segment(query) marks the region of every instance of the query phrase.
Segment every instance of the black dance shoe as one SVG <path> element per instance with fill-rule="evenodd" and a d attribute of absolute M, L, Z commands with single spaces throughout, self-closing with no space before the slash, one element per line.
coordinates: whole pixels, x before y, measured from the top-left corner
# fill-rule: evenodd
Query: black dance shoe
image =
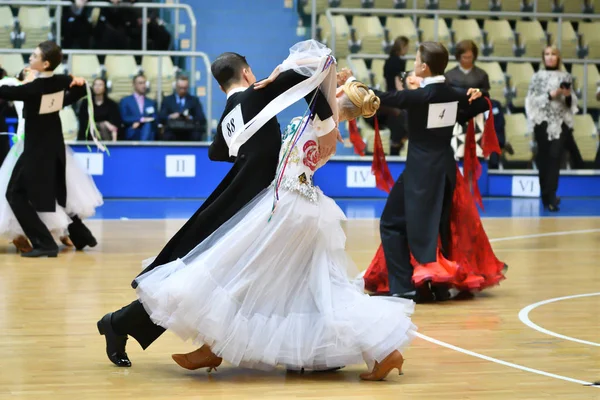
<path fill-rule="evenodd" d="M 131 367 L 131 363 L 126 352 L 127 335 L 119 335 L 112 329 L 111 319 L 112 313 L 108 313 L 97 323 L 97 327 L 100 334 L 105 336 L 106 344 L 106 353 L 110 361 L 119 367 Z"/>
<path fill-rule="evenodd" d="M 21 257 L 32 258 L 41 257 L 45 257 L 56 258 L 58 255 L 58 248 L 54 249 L 48 249 L 34 248 L 31 252 L 21 253 Z"/>

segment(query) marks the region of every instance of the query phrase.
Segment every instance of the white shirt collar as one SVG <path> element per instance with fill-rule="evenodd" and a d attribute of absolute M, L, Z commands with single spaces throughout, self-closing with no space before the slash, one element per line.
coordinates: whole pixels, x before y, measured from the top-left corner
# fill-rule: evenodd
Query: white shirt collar
<path fill-rule="evenodd" d="M 430 84 L 444 83 L 445 82 L 445 78 L 443 75 L 439 75 L 439 76 L 428 77 L 423 79 L 420 86 L 423 88 Z"/>
<path fill-rule="evenodd" d="M 242 87 L 238 87 L 231 90 L 227 93 L 227 99 L 228 99 L 234 94 L 242 92 L 246 90 L 247 88 Z"/>
<path fill-rule="evenodd" d="M 469 74 L 473 69 L 474 68 L 466 69 L 459 65 L 460 66 L 458 66 L 461 71 L 465 74 Z"/>
<path fill-rule="evenodd" d="M 41 71 L 43 72 L 38 72 L 36 75 L 37 78 L 47 78 L 53 76 L 53 71 Z"/>

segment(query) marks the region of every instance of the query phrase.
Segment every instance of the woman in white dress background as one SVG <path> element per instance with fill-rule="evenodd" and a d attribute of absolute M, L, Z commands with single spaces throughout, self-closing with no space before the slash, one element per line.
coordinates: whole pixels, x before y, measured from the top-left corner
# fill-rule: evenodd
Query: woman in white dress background
<path fill-rule="evenodd" d="M 173 355 L 174 360 L 185 368 L 218 367 L 223 359 L 236 366 L 270 370 L 279 365 L 291 369 L 325 369 L 366 362 L 371 371 L 360 375 L 363 380 L 381 380 L 396 367 L 400 372 L 404 360 L 400 351 L 410 343 L 417 330 L 409 318 L 414 310 L 413 301 L 390 297 L 371 297 L 349 280 L 355 274 L 354 265 L 345 252 L 345 235 L 341 225 L 346 216 L 331 198 L 326 196 L 313 183 L 314 172 L 327 161 L 319 158 L 316 132 L 311 119 L 305 116 L 293 119 L 284 132 L 278 173 L 274 183 L 213 234 L 183 258 L 161 266 L 137 278 L 137 294 L 153 322 L 203 346 L 192 353 Z M 379 98 L 363 84 L 355 81 L 336 90 L 336 69 L 328 48 L 314 41 L 304 41 L 291 48 L 289 58 L 265 81 L 256 84 L 255 88 L 265 87 L 282 71 L 289 69 L 318 79 L 312 81 L 327 97 L 336 118 L 339 122 L 361 116 L 373 116 L 379 107 Z"/>
<path fill-rule="evenodd" d="M 95 215 L 95 209 L 103 204 L 103 199 L 93 180 L 79 164 L 69 146 L 65 146 L 66 156 L 66 173 L 67 201 L 66 208 L 61 207 L 57 204 L 55 212 L 39 212 L 38 215 L 54 236 L 67 246 L 73 246 L 67 232 L 73 218 L 85 219 Z M 14 215 L 5 195 L 13 169 L 24 148 L 24 133 L 23 101 L 13 101 L 18 117 L 18 126 L 14 144 L 11 148 L 0 169 L 0 236 L 9 238 L 19 252 L 30 252 L 32 248 L 20 225 Z M 24 84 L 33 81 L 36 77 L 35 71 L 26 68 L 20 73 L 18 78 L 5 78 L 0 81 L 0 85 L 8 85 L 12 86 Z"/>

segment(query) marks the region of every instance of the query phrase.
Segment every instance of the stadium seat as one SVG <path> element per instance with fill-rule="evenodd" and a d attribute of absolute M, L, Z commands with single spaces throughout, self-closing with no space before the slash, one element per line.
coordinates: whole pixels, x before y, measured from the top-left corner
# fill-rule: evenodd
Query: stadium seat
<path fill-rule="evenodd" d="M 9 6 L 0 6 L 0 48 L 9 48 L 13 47 L 11 43 L 11 37 L 10 35 L 14 28 L 14 19 L 13 15 Z"/>
<path fill-rule="evenodd" d="M 423 17 L 419 19 L 418 27 L 421 32 L 421 41 L 436 41 L 435 34 L 435 20 L 432 18 L 423 18 Z M 440 18 L 438 21 L 438 41 L 444 44 L 449 49 L 451 42 L 450 33 L 445 20 Z"/>
<path fill-rule="evenodd" d="M 587 57 L 592 59 L 596 59 L 600 58 L 600 21 L 594 22 L 579 22 L 578 32 L 582 35 L 583 46 L 588 49 L 588 53 Z"/>
<path fill-rule="evenodd" d="M 596 109 L 600 108 L 600 103 L 596 99 L 597 84 L 600 83 L 600 75 L 595 64 L 588 64 L 587 85 L 587 103 L 588 107 Z M 579 94 L 579 106 L 583 107 L 583 93 L 585 81 L 584 76 L 584 65 L 580 64 L 573 64 L 571 72 L 572 76 L 575 78 L 574 85 Z"/>
<path fill-rule="evenodd" d="M 518 114 L 505 114 L 505 124 L 506 142 L 510 144 L 515 152 L 512 155 L 505 151 L 503 153 L 504 158 L 508 161 L 525 162 L 531 162 L 533 158 L 533 154 L 531 149 L 532 141 L 532 134 L 528 131 L 527 126 L 528 126 L 525 114 L 520 113 Z"/>
<path fill-rule="evenodd" d="M 584 161 L 589 162 L 593 162 L 597 153 L 598 145 L 598 130 L 590 114 L 574 115 L 574 137 Z"/>
<path fill-rule="evenodd" d="M 543 49 L 547 43 L 547 39 L 545 34 L 539 21 L 523 21 L 519 20 L 516 24 L 516 31 L 519 35 L 519 46 L 524 51 L 523 55 L 527 57 L 540 57 Z"/>
<path fill-rule="evenodd" d="M 487 40 L 488 46 L 490 46 L 492 50 L 492 56 L 497 57 L 510 57 L 514 56 L 515 38 L 512 30 L 508 21 L 504 19 L 500 20 L 488 20 L 490 19 L 484 21 L 484 31 L 487 35 Z"/>
<path fill-rule="evenodd" d="M 505 95 L 506 81 L 505 76 L 498 62 L 477 62 L 476 65 L 480 68 L 484 70 L 488 75 L 489 80 L 490 84 L 490 94 L 491 98 L 500 102 L 504 107 L 506 104 L 506 99 Z"/>
<path fill-rule="evenodd" d="M 85 78 L 86 80 L 90 82 L 101 74 L 101 70 L 100 65 L 98 59 L 96 55 L 88 55 L 74 54 L 70 59 L 71 66 L 70 69 L 71 74 Z"/>
<path fill-rule="evenodd" d="M 568 21 L 562 21 L 562 33 L 560 46 L 562 58 L 577 58 L 578 39 L 572 24 Z M 547 32 L 550 36 L 550 43 L 558 47 L 558 23 L 553 21 L 548 23 Z"/>
<path fill-rule="evenodd" d="M 383 72 L 384 72 L 384 65 L 386 60 L 382 59 L 372 59 L 371 70 L 373 78 L 373 82 L 375 85 L 375 87 L 381 90 L 386 90 L 386 84 Z"/>
<path fill-rule="evenodd" d="M 65 140 L 76 140 L 79 128 L 79 122 L 77 117 L 72 107 L 68 106 L 60 110 L 59 114 L 63 131 L 63 136 Z"/>
<path fill-rule="evenodd" d="M 51 20 L 47 7 L 33 7 L 23 6 L 19 8 L 18 19 L 21 29 L 26 35 L 25 39 L 26 47 L 33 48 L 38 44 L 51 38 Z"/>
<path fill-rule="evenodd" d="M 141 66 L 143 72 L 150 83 L 150 90 L 153 94 L 151 97 L 157 98 L 158 88 L 158 78 L 159 74 L 158 67 L 158 57 L 150 56 L 143 56 Z M 172 62 L 171 57 L 161 57 L 162 61 L 161 84 L 162 95 L 167 95 L 173 93 L 174 84 L 176 77 L 177 71 Z"/>
<path fill-rule="evenodd" d="M 514 107 L 520 108 L 524 108 L 525 99 L 527 95 L 531 79 L 534 73 L 534 69 L 530 63 L 526 62 L 527 63 L 507 63 L 507 67 L 506 72 L 508 76 L 513 97 L 511 102 Z"/>
<path fill-rule="evenodd" d="M 25 66 L 22 54 L 0 54 L 0 66 L 7 71 L 8 76 L 14 76 L 18 74 Z"/>
<path fill-rule="evenodd" d="M 451 28 L 454 34 L 454 43 L 457 43 L 463 40 L 470 40 L 474 41 L 482 52 L 484 47 L 483 36 L 478 24 L 475 19 L 454 19 Z"/>
<path fill-rule="evenodd" d="M 408 17 L 403 17 L 399 18 L 393 17 L 387 17 L 386 28 L 389 32 L 388 36 L 389 40 L 393 42 L 396 37 L 403 36 L 407 37 L 410 40 L 408 54 L 415 54 L 418 41 L 418 34 L 412 18 Z"/>
<path fill-rule="evenodd" d="M 336 29 L 335 54 L 336 58 L 341 58 L 345 57 L 349 54 L 350 28 L 345 17 L 341 15 L 334 15 L 333 17 Z M 325 45 L 331 46 L 331 35 L 332 29 L 330 24 L 325 15 L 321 14 L 318 19 L 318 23 L 321 28 L 321 40 Z"/>
<path fill-rule="evenodd" d="M 134 56 L 107 55 L 105 61 L 105 65 L 107 77 L 111 84 L 111 98 L 116 101 L 118 101 L 123 97 L 130 95 L 133 90 L 133 77 L 139 72 L 139 68 L 136 64 Z"/>
<path fill-rule="evenodd" d="M 355 16 L 352 23 L 352 27 L 355 31 L 356 34 L 355 39 L 360 42 L 360 51 L 364 53 L 373 54 L 382 53 L 385 46 L 384 31 L 379 18 L 375 16 Z"/>

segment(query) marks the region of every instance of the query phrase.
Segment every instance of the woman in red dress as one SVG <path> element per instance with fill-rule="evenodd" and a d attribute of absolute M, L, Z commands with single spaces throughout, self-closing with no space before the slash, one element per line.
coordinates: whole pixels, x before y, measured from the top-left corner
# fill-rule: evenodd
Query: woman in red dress
<path fill-rule="evenodd" d="M 414 269 L 413 281 L 420 293 L 428 293 L 431 286 L 449 286 L 460 292 L 468 292 L 479 291 L 498 284 L 504 277 L 505 264 L 495 256 L 480 219 L 476 203 L 482 207 L 481 198 L 477 186 L 477 179 L 482 171 L 475 154 L 476 148 L 473 121 L 470 120 L 466 138 L 464 163 L 465 177 L 460 171 L 458 164 L 456 170 L 457 178 L 453 198 L 451 218 L 451 245 L 442 255 L 442 250 L 438 244 L 438 256 L 435 263 L 420 265 L 411 257 Z M 383 295 L 389 293 L 388 274 L 383 249 L 381 244 L 364 276 L 365 289 L 373 294 Z M 490 111 L 490 115 L 486 123 L 482 145 L 484 156 L 500 151 L 493 127 L 493 115 Z M 407 75 L 402 82 L 404 88 L 410 90 L 420 86 L 420 78 L 413 75 Z"/>

